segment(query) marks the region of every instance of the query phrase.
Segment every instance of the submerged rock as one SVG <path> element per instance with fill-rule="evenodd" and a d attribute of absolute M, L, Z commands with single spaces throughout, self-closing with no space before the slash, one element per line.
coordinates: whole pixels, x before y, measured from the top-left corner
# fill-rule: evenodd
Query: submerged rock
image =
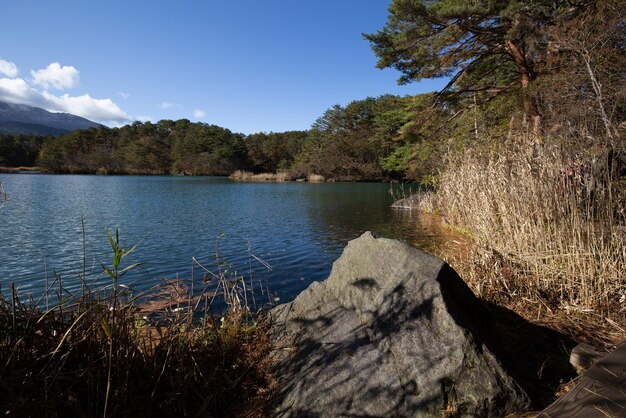
<path fill-rule="evenodd" d="M 275 367 L 278 383 L 276 416 L 440 416 L 446 412 L 456 416 L 503 416 L 510 412 L 526 410 L 530 403 L 526 395 L 501 366 L 486 344 L 491 332 L 490 316 L 459 276 L 443 261 L 399 241 L 375 237 L 367 232 L 348 244 L 326 281 L 313 284 L 290 303 L 278 306 L 271 311 L 275 352 Z"/>

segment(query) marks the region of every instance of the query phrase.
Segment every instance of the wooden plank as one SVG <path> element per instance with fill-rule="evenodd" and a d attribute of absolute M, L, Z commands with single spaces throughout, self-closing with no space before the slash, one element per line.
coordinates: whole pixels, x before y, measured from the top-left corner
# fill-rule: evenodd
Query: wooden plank
<path fill-rule="evenodd" d="M 596 348 L 588 344 L 582 343 L 575 346 L 572 350 L 570 357 L 570 362 L 575 368 L 585 370 L 591 367 L 595 363 L 602 358 L 605 353 L 598 352 Z"/>
<path fill-rule="evenodd" d="M 594 379 L 619 390 L 626 390 L 626 343 L 623 343 L 615 350 L 604 357 L 587 371 L 584 375 L 585 377 Z"/>
<path fill-rule="evenodd" d="M 587 418 L 626 417 L 626 342 L 620 345 L 617 349 L 600 360 L 585 373 L 577 386 L 548 407 L 538 417 L 544 418 L 575 417 Z"/>
<path fill-rule="evenodd" d="M 592 379 L 583 379 L 577 386 L 543 411 L 538 417 L 545 418 L 570 417 L 593 418 L 597 417 L 601 418 L 612 417 L 626 417 L 626 394 L 607 386 L 602 383 Z"/>

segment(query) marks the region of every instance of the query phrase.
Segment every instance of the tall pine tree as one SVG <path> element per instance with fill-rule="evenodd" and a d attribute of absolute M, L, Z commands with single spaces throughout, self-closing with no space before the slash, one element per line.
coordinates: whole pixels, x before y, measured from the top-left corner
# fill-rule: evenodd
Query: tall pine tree
<path fill-rule="evenodd" d="M 491 97 L 515 87 L 521 87 L 525 115 L 536 131 L 540 129 L 541 118 L 536 100 L 528 89 L 537 76 L 536 72 L 537 64 L 545 54 L 547 47 L 545 36 L 546 28 L 565 16 L 573 16 L 594 2 L 589 0 L 568 1 L 540 0 L 521 1 L 515 0 L 441 0 L 437 1 L 393 0 L 389 8 L 389 16 L 386 25 L 377 33 L 364 35 L 379 58 L 378 68 L 393 67 L 402 73 L 399 83 L 403 84 L 427 78 L 450 77 L 451 81 L 444 91 L 483 94 L 487 97 Z"/>

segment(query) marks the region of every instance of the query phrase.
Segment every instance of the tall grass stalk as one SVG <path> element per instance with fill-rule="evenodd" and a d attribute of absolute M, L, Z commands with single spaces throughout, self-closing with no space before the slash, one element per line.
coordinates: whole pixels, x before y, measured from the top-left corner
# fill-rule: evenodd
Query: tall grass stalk
<path fill-rule="evenodd" d="M 507 289 L 511 297 L 541 302 L 548 309 L 562 309 L 596 315 L 613 323 L 623 331 L 624 315 L 623 307 L 626 296 L 626 215 L 624 201 L 620 199 L 613 165 L 606 153 L 573 155 L 560 145 L 529 145 L 529 138 L 508 141 L 487 153 L 470 152 L 450 158 L 441 176 L 438 194 L 439 204 L 451 224 L 466 227 L 479 244 L 491 254 L 488 262 L 500 270 L 491 283 L 477 283 L 478 291 L 487 292 L 496 288 Z M 482 262 L 487 262 L 484 251 Z"/>
<path fill-rule="evenodd" d="M 169 281 L 143 292 L 135 292 L 120 280 L 139 264 L 123 265 L 136 246 L 124 249 L 117 232 L 109 235 L 112 258 L 110 265 L 102 264 L 103 273 L 110 278 L 111 284 L 97 289 L 83 275 L 81 292 L 69 292 L 60 274 L 55 274 L 39 302 L 20 297 L 19 289 L 12 285 L 6 296 L 0 288 L 0 406 L 2 415 L 55 417 L 112 416 L 144 417 L 159 416 L 263 416 L 267 414 L 267 399 L 272 380 L 269 371 L 269 341 L 264 320 L 244 305 L 242 281 L 230 267 L 212 275 L 218 283 L 204 284 L 202 293 L 192 293 L 193 281 L 180 279 Z M 215 316 L 211 304 L 218 298 L 226 298 L 225 310 Z"/>

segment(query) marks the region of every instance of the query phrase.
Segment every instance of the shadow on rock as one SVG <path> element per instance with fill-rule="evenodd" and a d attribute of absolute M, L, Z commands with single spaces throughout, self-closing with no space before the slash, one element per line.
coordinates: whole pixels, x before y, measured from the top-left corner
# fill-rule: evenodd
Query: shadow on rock
<path fill-rule="evenodd" d="M 560 378 L 571 371 L 562 365 L 568 360 L 564 349 L 572 345 L 561 336 L 528 323 L 514 313 L 478 300 L 459 276 L 444 262 L 398 241 L 376 238 L 369 232 L 350 242 L 335 264 L 329 278 L 322 283 L 314 283 L 293 301 L 272 310 L 276 376 L 278 380 L 276 416 L 352 416 L 356 417 L 465 415 L 470 416 L 501 416 L 543 405 L 549 400 L 542 397 L 546 389 L 553 389 Z"/>

